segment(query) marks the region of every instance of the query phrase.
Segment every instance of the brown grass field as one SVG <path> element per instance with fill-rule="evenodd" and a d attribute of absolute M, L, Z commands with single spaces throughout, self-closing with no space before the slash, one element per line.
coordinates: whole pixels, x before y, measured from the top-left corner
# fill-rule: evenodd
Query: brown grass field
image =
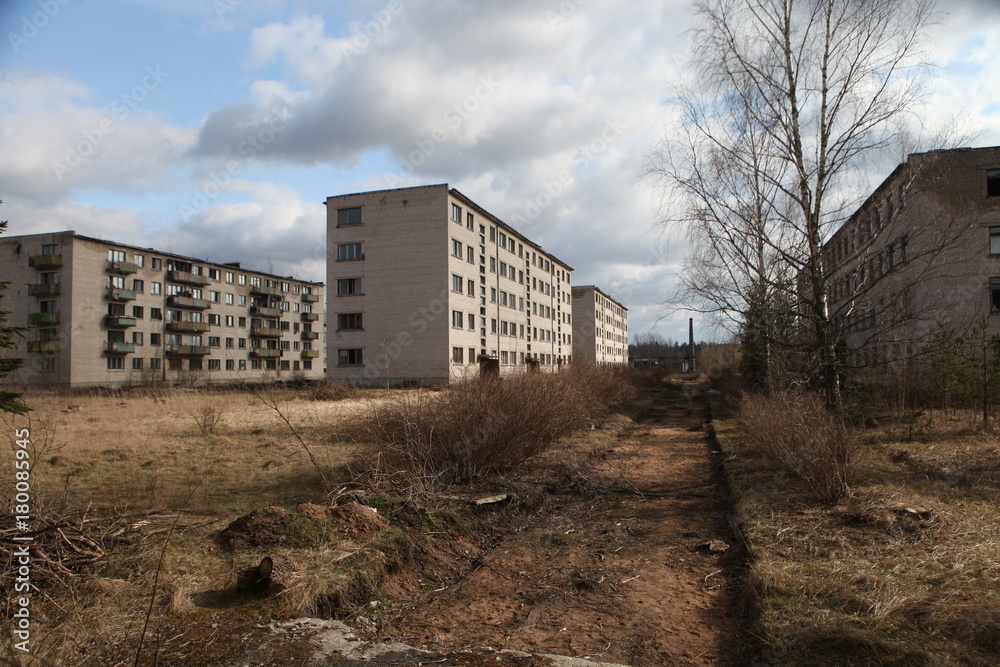
<path fill-rule="evenodd" d="M 858 434 L 854 478 L 849 494 L 832 505 L 821 504 L 778 467 L 742 444 L 734 422 L 719 423 L 717 433 L 727 457 L 726 467 L 736 503 L 735 512 L 747 545 L 750 560 L 744 596 L 753 611 L 752 629 L 769 665 L 1000 665 L 1000 435 L 975 429 L 976 415 L 946 416 L 936 413 L 934 421 L 925 416 L 916 423 L 865 429 Z"/>

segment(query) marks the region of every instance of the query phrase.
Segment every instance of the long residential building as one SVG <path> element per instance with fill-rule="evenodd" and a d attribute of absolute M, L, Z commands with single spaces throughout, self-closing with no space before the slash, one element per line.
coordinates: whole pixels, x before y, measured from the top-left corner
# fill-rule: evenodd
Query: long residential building
<path fill-rule="evenodd" d="M 906 368 L 913 356 L 926 349 L 936 330 L 945 325 L 960 337 L 980 322 L 986 322 L 988 335 L 1000 333 L 1000 147 L 930 151 L 911 155 L 890 174 L 824 246 L 824 261 L 829 270 L 830 314 L 840 322 L 844 333 L 841 345 L 848 367 L 861 368 Z"/>
<path fill-rule="evenodd" d="M 160 251 L 64 232 L 0 238 L 0 280 L 11 282 L 0 305 L 10 312 L 8 324 L 27 328 L 26 338 L 15 352 L 27 361 L 9 380 L 19 385 L 63 387 L 131 385 L 165 382 L 194 385 L 206 383 L 285 378 L 321 379 L 324 375 L 324 284 L 242 269 L 238 263 L 220 264 Z"/>
<path fill-rule="evenodd" d="M 333 380 L 365 385 L 421 385 L 447 383 L 482 373 L 510 374 L 525 368 L 554 369 L 572 361 L 571 267 L 447 184 L 336 195 L 327 199 L 328 239 L 327 283 L 331 290 L 327 307 L 328 376 Z"/>
<path fill-rule="evenodd" d="M 606 365 L 628 365 L 628 309 L 595 286 L 574 286 L 572 290 L 573 344 L 573 357 L 579 363 Z"/>

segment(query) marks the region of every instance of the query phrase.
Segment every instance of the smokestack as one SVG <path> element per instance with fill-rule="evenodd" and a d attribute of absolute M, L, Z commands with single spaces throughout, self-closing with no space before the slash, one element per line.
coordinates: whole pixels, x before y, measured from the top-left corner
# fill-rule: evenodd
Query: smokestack
<path fill-rule="evenodd" d="M 693 318 L 689 318 L 689 346 L 690 372 L 694 372 L 696 370 L 695 357 L 695 348 L 693 328 Z"/>

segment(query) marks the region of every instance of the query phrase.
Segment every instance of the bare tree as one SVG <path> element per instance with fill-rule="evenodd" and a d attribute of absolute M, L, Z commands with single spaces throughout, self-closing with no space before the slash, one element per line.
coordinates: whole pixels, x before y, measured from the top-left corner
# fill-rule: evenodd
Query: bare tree
<path fill-rule="evenodd" d="M 649 170 L 680 197 L 685 212 L 663 223 L 683 223 L 697 242 L 697 252 L 685 280 L 685 291 L 696 298 L 697 305 L 746 325 L 748 314 L 758 313 L 761 339 L 799 349 L 832 404 L 841 405 L 841 361 L 837 353 L 841 322 L 830 309 L 830 269 L 824 261 L 824 242 L 858 204 L 857 189 L 850 187 L 860 169 L 895 144 L 910 113 L 920 101 L 927 67 L 920 48 L 934 16 L 934 0 L 703 0 L 694 4 L 698 22 L 694 35 L 694 58 L 699 84 L 676 95 L 683 113 L 681 139 L 666 140 L 653 154 Z M 805 323 L 791 338 L 773 317 L 790 315 Z"/>

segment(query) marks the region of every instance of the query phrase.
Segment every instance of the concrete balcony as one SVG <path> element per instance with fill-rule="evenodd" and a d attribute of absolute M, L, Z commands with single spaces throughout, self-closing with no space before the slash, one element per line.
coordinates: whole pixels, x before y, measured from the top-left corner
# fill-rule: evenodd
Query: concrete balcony
<path fill-rule="evenodd" d="M 167 271 L 167 280 L 170 282 L 192 284 L 192 285 L 205 286 L 211 284 L 211 280 L 208 276 L 200 275 L 182 271 L 174 270 Z"/>
<path fill-rule="evenodd" d="M 309 303 L 317 303 L 319 300 L 319 296 L 314 294 L 302 294 L 302 302 Z"/>
<path fill-rule="evenodd" d="M 104 318 L 105 326 L 111 328 L 124 328 L 136 326 L 137 322 L 136 318 L 123 316 L 107 316 Z"/>
<path fill-rule="evenodd" d="M 314 359 L 319 357 L 320 351 L 305 350 L 301 352 L 301 359 Z"/>
<path fill-rule="evenodd" d="M 190 309 L 203 310 L 209 308 L 211 304 L 207 300 L 177 295 L 167 297 L 167 305 L 173 307 Z"/>
<path fill-rule="evenodd" d="M 134 290 L 130 290 L 118 288 L 109 288 L 107 298 L 114 301 L 123 301 L 134 300 L 136 297 L 136 293 Z"/>
<path fill-rule="evenodd" d="M 57 296 L 61 294 L 61 286 L 57 283 L 45 283 L 41 284 L 33 284 L 28 286 L 28 291 L 29 295 L 38 296 Z"/>
<path fill-rule="evenodd" d="M 283 333 L 280 329 L 265 327 L 252 327 L 250 330 L 250 337 L 271 338 L 280 338 Z"/>
<path fill-rule="evenodd" d="M 59 324 L 59 313 L 30 313 L 28 316 L 28 326 L 51 325 Z"/>
<path fill-rule="evenodd" d="M 109 354 L 126 354 L 135 352 L 135 343 L 119 342 L 109 342 L 106 343 L 105 352 Z"/>
<path fill-rule="evenodd" d="M 60 343 L 57 341 L 30 341 L 28 347 L 28 351 L 36 353 L 56 353 L 60 351 Z"/>
<path fill-rule="evenodd" d="M 251 294 L 265 296 L 283 297 L 282 292 L 278 288 L 259 286 L 251 286 Z"/>
<path fill-rule="evenodd" d="M 315 322 L 319 321 L 319 313 L 301 313 L 301 321 L 306 322 Z"/>
<path fill-rule="evenodd" d="M 283 351 L 278 349 L 262 348 L 255 348 L 251 350 L 251 356 L 266 359 L 275 359 L 281 357 Z"/>
<path fill-rule="evenodd" d="M 114 262 L 108 261 L 106 269 L 109 272 L 124 275 L 128 275 L 137 273 L 139 268 L 137 264 L 125 262 Z"/>
<path fill-rule="evenodd" d="M 29 266 L 30 266 L 40 269 L 56 268 L 61 266 L 61 255 L 37 255 L 29 258 Z"/>
<path fill-rule="evenodd" d="M 207 332 L 212 328 L 208 323 L 200 322 L 193 322 L 172 320 L 167 322 L 166 327 L 168 331 L 173 331 L 185 333 L 202 333 Z"/>
<path fill-rule="evenodd" d="M 209 354 L 209 348 L 206 346 L 181 345 L 166 346 L 166 354 L 176 356 L 203 356 Z"/>
<path fill-rule="evenodd" d="M 250 310 L 251 314 L 266 318 L 277 319 L 281 317 L 281 309 L 258 306 L 252 306 Z"/>
<path fill-rule="evenodd" d="M 309 331 L 303 331 L 301 336 L 302 340 L 310 341 L 314 340 L 318 340 L 319 336 L 319 332 Z"/>

